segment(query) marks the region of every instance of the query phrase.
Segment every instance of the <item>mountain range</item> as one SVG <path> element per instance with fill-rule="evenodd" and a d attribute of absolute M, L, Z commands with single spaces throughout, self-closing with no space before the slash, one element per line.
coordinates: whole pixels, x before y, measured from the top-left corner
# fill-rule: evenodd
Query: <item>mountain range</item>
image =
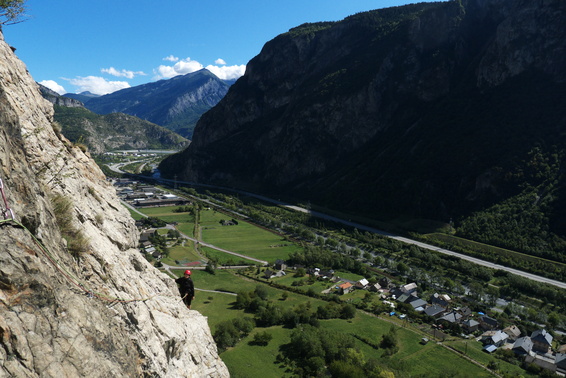
<path fill-rule="evenodd" d="M 86 108 L 98 114 L 123 113 L 135 116 L 172 130 L 186 138 L 190 139 L 195 125 L 201 115 L 220 101 L 234 82 L 230 80 L 222 80 L 207 70 L 203 69 L 195 72 L 125 89 L 101 96 L 97 96 L 90 93 L 82 93 L 78 95 L 64 95 L 82 101 Z"/>
<path fill-rule="evenodd" d="M 61 126 L 61 131 L 71 142 L 85 144 L 93 154 L 99 154 L 109 151 L 121 149 L 155 149 L 178 150 L 188 145 L 190 141 L 170 130 L 134 116 L 122 113 L 112 113 L 104 115 L 97 114 L 85 108 L 82 102 L 77 99 L 59 95 L 55 92 L 41 85 L 40 89 L 42 96 L 54 104 L 54 120 Z"/>
<path fill-rule="evenodd" d="M 504 234 L 501 224 L 534 235 L 551 235 L 564 248 L 566 201 L 564 170 L 566 159 L 566 2 L 559 0 L 539 1 L 463 0 L 415 4 L 355 14 L 339 22 L 304 24 L 272 39 L 247 66 L 246 74 L 233 85 L 224 98 L 198 121 L 190 147 L 163 161 L 160 167 L 163 176 L 290 198 L 370 218 L 389 218 L 402 215 L 470 225 L 470 233 L 488 233 L 487 224 Z M 548 248 L 552 242 L 547 240 L 542 248 Z"/>

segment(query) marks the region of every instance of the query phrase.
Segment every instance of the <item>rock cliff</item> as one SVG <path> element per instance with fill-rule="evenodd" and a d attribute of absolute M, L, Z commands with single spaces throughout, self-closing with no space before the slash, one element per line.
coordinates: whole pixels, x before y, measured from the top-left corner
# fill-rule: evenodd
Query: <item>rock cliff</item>
<path fill-rule="evenodd" d="M 0 174 L 6 199 L 0 197 L 0 209 L 11 207 L 17 223 L 0 216 L 0 377 L 108 377 L 139 376 L 188 377 L 224 377 L 230 375 L 219 357 L 205 317 L 195 311 L 189 311 L 180 303 L 176 286 L 172 280 L 149 265 L 136 249 L 138 233 L 130 216 L 119 202 L 112 187 L 92 160 L 53 129 L 53 109 L 50 103 L 42 98 L 38 87 L 2 37 L 0 44 Z"/>
<path fill-rule="evenodd" d="M 160 167 L 162 175 L 186 180 L 284 196 L 370 217 L 377 213 L 392 215 L 401 213 L 447 221 L 470 213 L 518 191 L 504 180 L 522 169 L 519 164 L 537 144 L 547 151 L 555 144 L 563 147 L 566 67 L 566 2 L 559 0 L 459 0 L 453 1 L 415 4 L 357 14 L 338 22 L 307 24 L 294 28 L 266 43 L 260 54 L 249 62 L 245 75 L 236 82 L 218 105 L 202 116 L 196 127 L 192 144 L 183 152 L 164 161 Z"/>

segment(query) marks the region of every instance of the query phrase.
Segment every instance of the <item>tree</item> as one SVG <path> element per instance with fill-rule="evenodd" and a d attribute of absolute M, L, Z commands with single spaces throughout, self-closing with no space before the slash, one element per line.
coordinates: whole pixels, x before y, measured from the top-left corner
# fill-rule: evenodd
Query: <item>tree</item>
<path fill-rule="evenodd" d="M 214 275 L 216 267 L 214 263 L 215 262 L 209 261 L 206 266 L 205 269 L 206 272 L 210 274 Z"/>
<path fill-rule="evenodd" d="M 261 345 L 266 346 L 272 340 L 273 336 L 269 333 L 266 331 L 262 332 L 259 332 L 255 334 L 253 339 L 253 343 L 257 345 Z"/>
<path fill-rule="evenodd" d="M 15 24 L 23 21 L 24 13 L 26 9 L 25 4 L 25 0 L 0 0 L 0 25 L 6 25 Z"/>
<path fill-rule="evenodd" d="M 343 319 L 351 319 L 355 317 L 356 313 L 356 308 L 351 304 L 346 304 L 344 305 L 343 305 L 341 310 L 340 313 L 340 317 Z"/>

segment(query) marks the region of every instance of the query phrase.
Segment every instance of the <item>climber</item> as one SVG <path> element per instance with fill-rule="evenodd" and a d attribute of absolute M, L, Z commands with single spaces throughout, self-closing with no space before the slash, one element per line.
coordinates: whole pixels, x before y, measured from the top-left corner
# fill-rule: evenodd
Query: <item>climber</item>
<path fill-rule="evenodd" d="M 191 278 L 191 270 L 186 270 L 183 277 L 178 278 L 174 281 L 179 285 L 179 290 L 183 301 L 186 305 L 188 309 L 191 309 L 191 303 L 194 298 L 194 286 L 193 282 Z"/>

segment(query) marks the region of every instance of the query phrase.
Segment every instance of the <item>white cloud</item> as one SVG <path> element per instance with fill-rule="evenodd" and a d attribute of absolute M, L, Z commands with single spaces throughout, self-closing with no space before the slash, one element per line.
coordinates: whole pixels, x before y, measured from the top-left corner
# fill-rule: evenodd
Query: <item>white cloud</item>
<path fill-rule="evenodd" d="M 179 59 L 179 58 L 172 55 L 170 55 L 162 59 L 164 60 L 173 62 L 177 62 Z"/>
<path fill-rule="evenodd" d="M 222 67 L 210 65 L 205 68 L 221 79 L 226 80 L 236 79 L 244 75 L 246 67 L 245 65 L 222 66 Z"/>
<path fill-rule="evenodd" d="M 226 66 L 226 62 L 222 59 L 217 59 L 215 62 L 216 65 L 209 65 L 205 67 L 199 62 L 191 59 L 190 57 L 176 62 L 174 65 L 161 65 L 153 71 L 155 72 L 154 80 L 167 79 L 180 75 L 191 73 L 205 68 L 221 79 L 225 80 L 236 79 L 244 75 L 246 66 L 244 65 L 240 65 Z"/>
<path fill-rule="evenodd" d="M 114 92 L 118 90 L 131 87 L 129 83 L 124 81 L 109 81 L 104 78 L 95 76 L 89 76 L 85 77 L 77 77 L 73 79 L 65 79 L 71 84 L 78 87 L 77 93 L 88 91 L 92 93 L 102 95 Z"/>
<path fill-rule="evenodd" d="M 56 92 L 61 95 L 67 93 L 63 86 L 60 85 L 56 82 L 52 80 L 44 80 L 38 83 Z"/>
<path fill-rule="evenodd" d="M 198 71 L 205 67 L 197 61 L 191 60 L 190 58 L 186 58 L 177 62 L 172 66 L 161 65 L 154 71 L 156 75 L 155 79 L 171 78 L 175 76 L 182 75 Z"/>
<path fill-rule="evenodd" d="M 146 75 L 144 72 L 140 71 L 136 71 L 136 72 L 128 70 L 123 69 L 119 71 L 114 68 L 115 67 L 112 67 L 108 68 L 104 68 L 100 70 L 102 71 L 100 72 L 109 74 L 113 76 L 120 77 L 125 77 L 129 79 L 133 79 L 136 75 L 140 75 L 144 76 Z"/>

